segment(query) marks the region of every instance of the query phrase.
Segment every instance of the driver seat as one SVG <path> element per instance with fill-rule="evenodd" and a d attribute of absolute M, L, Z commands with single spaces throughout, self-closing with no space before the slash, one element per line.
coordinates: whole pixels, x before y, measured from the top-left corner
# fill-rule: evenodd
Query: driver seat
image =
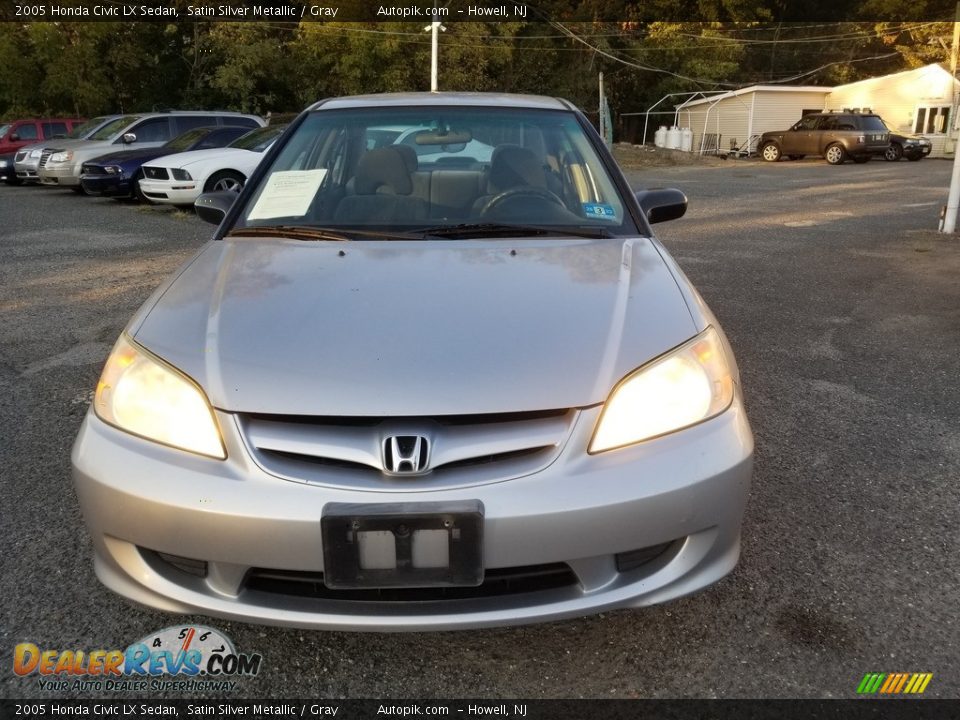
<path fill-rule="evenodd" d="M 517 145 L 507 144 L 497 146 L 492 153 L 490 168 L 487 175 L 485 193 L 474 202 L 471 213 L 476 216 L 493 197 L 508 190 L 521 187 L 534 187 L 540 189 L 549 190 L 547 175 L 544 165 L 534 151 Z"/>

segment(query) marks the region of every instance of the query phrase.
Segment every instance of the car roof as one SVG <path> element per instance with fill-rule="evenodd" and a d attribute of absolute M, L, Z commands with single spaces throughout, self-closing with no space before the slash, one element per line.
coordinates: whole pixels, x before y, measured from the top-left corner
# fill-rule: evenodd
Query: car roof
<path fill-rule="evenodd" d="M 352 109 L 359 108 L 391 106 L 478 106 L 541 109 L 575 110 L 574 106 L 566 100 L 544 96 L 503 93 L 436 92 L 409 92 L 407 93 L 389 93 L 338 97 L 320 101 L 310 106 L 308 110 Z"/>

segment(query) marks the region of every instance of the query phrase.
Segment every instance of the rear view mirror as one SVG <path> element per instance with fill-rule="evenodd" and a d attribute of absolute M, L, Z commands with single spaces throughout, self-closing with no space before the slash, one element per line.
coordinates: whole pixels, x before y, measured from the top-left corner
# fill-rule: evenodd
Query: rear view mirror
<path fill-rule="evenodd" d="M 419 132 L 414 135 L 414 140 L 415 144 L 420 146 L 427 145 L 440 145 L 445 146 L 464 145 L 472 140 L 472 135 L 469 131 L 447 130 L 428 130 Z"/>
<path fill-rule="evenodd" d="M 636 191 L 635 197 L 648 221 L 652 224 L 672 220 L 682 217 L 687 209 L 687 199 L 683 192 L 670 188 L 656 188 L 654 189 Z"/>
<path fill-rule="evenodd" d="M 9 138 L 11 142 L 19 141 L 20 137 L 18 133 L 12 133 Z"/>
<path fill-rule="evenodd" d="M 136 142 L 137 137 L 135 133 L 125 133 L 122 137 L 123 143 L 127 144 L 131 144 Z"/>
<path fill-rule="evenodd" d="M 239 195 L 232 191 L 217 191 L 200 195 L 194 204 L 196 214 L 203 220 L 210 223 L 219 225 Z"/>

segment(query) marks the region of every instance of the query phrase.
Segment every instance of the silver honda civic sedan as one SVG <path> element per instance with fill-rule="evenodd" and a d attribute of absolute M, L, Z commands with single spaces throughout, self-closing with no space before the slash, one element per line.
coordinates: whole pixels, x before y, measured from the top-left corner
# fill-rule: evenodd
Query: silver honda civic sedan
<path fill-rule="evenodd" d="M 435 630 L 530 623 L 665 602 L 710 586 L 736 566 L 754 445 L 732 350 L 710 310 L 651 231 L 650 224 L 683 216 L 687 199 L 676 189 L 633 192 L 585 116 L 565 100 L 531 96 L 434 93 L 352 97 L 321 101 L 302 113 L 268 152 L 240 195 L 210 193 L 197 200 L 197 214 L 220 224 L 213 237 L 148 300 L 127 325 L 108 358 L 72 454 L 75 485 L 93 541 L 96 573 L 104 585 L 134 601 L 160 609 L 268 624 L 343 630 Z"/>

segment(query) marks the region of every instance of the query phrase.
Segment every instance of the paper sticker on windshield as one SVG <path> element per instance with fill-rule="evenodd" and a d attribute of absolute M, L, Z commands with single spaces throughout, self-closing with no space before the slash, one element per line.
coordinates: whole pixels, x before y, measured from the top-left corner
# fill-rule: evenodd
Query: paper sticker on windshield
<path fill-rule="evenodd" d="M 269 177 L 256 203 L 247 216 L 247 220 L 264 219 L 280 217 L 302 217 L 306 214 L 327 172 L 325 168 L 309 170 L 276 171 Z"/>
<path fill-rule="evenodd" d="M 589 218 L 595 218 L 609 220 L 616 220 L 616 212 L 612 205 L 595 203 L 584 203 L 583 206 L 585 215 Z"/>

